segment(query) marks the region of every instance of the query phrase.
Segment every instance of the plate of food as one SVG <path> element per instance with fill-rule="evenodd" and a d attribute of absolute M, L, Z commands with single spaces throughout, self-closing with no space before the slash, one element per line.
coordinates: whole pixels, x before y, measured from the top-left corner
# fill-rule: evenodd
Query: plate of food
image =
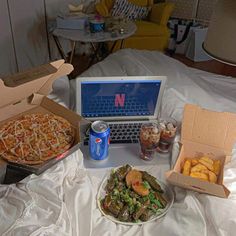
<path fill-rule="evenodd" d="M 97 204 L 102 214 L 107 218 L 116 223 L 127 225 L 138 225 L 153 221 L 165 215 L 171 207 L 173 205 L 174 197 L 173 191 L 165 184 L 147 172 L 130 166 L 131 165 L 125 165 L 112 170 L 106 177 L 105 177 L 99 189 L 97 196 Z"/>

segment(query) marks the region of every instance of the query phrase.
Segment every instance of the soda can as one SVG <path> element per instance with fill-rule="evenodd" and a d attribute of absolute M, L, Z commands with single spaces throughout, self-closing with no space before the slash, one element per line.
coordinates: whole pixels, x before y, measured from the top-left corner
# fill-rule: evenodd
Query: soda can
<path fill-rule="evenodd" d="M 108 156 L 109 141 L 110 133 L 110 129 L 107 123 L 103 121 L 96 121 L 94 122 L 93 122 L 90 129 L 89 142 L 89 147 L 90 155 L 93 160 L 103 160 L 107 158 Z"/>

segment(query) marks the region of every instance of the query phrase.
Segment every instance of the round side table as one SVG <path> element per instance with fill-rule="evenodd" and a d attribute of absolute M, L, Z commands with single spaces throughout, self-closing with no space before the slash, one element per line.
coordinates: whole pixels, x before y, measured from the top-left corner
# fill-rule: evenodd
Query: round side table
<path fill-rule="evenodd" d="M 104 44 L 104 43 L 109 42 L 113 42 L 111 49 L 110 49 L 108 54 L 112 52 L 118 40 L 121 40 L 121 44 L 120 48 L 123 48 L 123 44 L 124 40 L 134 34 L 137 28 L 134 22 L 130 21 L 122 21 L 121 25 L 116 24 L 115 29 L 116 27 L 116 30 L 110 31 L 104 31 L 95 33 L 91 33 L 89 29 L 80 30 L 60 29 L 56 28 L 53 32 L 52 34 L 60 54 L 64 60 L 70 63 L 72 63 L 73 57 L 75 52 L 76 42 L 90 43 L 92 47 L 93 51 L 92 61 L 89 63 L 91 64 L 95 58 L 95 57 L 99 60 L 98 52 Z M 59 39 L 60 37 L 71 41 L 71 53 L 69 58 L 68 60 L 66 54 L 63 49 L 63 48 L 60 43 Z M 97 44 L 97 46 L 94 45 Z"/>

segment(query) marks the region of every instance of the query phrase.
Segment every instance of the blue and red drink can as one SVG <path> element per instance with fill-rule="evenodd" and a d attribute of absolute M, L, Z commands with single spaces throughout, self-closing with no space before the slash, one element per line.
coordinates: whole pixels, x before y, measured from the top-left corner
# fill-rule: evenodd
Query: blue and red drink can
<path fill-rule="evenodd" d="M 96 121 L 94 122 L 93 122 L 90 129 L 89 142 L 89 147 L 90 155 L 93 160 L 103 160 L 107 158 L 108 156 L 109 141 L 110 133 L 110 129 L 107 123 L 103 121 Z"/>

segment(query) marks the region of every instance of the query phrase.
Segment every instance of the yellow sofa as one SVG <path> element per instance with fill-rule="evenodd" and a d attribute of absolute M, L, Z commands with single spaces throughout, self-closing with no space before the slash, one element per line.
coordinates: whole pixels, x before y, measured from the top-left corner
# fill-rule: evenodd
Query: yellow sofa
<path fill-rule="evenodd" d="M 137 26 L 137 30 L 135 34 L 124 41 L 123 48 L 131 48 L 153 50 L 157 50 L 162 51 L 168 46 L 168 42 L 170 35 L 169 28 L 168 30 L 167 23 L 169 18 L 174 8 L 174 3 L 163 3 L 153 4 L 153 0 L 127 0 L 130 2 L 140 6 L 150 6 L 151 10 L 147 20 L 139 20 L 135 21 Z M 115 0 L 100 0 L 102 1 L 96 5 L 96 10 L 100 15 L 105 17 L 110 16 L 112 7 Z M 115 47 L 114 51 L 120 48 L 120 41 Z"/>

